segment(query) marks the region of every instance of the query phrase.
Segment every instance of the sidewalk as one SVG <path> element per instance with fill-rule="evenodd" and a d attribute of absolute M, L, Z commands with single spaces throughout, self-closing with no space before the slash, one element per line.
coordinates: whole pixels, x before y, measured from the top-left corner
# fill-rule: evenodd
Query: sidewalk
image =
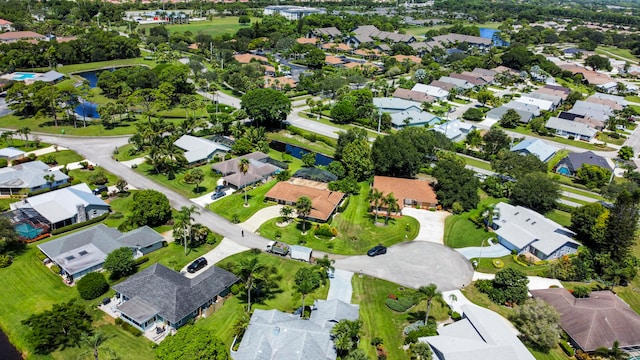
<path fill-rule="evenodd" d="M 50 146 L 45 148 L 39 149 L 32 151 L 26 152 L 25 156 L 27 156 L 32 153 L 36 155 L 37 156 L 39 156 L 51 153 L 56 152 L 56 148 L 52 145 Z M 58 146 L 58 151 L 67 150 L 69 150 L 68 149 L 61 146 Z"/>

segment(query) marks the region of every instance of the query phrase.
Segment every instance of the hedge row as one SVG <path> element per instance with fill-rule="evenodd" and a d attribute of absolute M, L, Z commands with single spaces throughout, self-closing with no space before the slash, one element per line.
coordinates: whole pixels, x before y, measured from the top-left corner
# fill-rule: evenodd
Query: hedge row
<path fill-rule="evenodd" d="M 301 136 L 306 139 L 312 142 L 319 141 L 324 143 L 330 146 L 335 148 L 337 145 L 337 141 L 333 139 L 326 136 L 318 135 L 314 133 L 308 132 L 299 128 L 292 126 L 287 126 L 287 130 L 292 134 Z"/>
<path fill-rule="evenodd" d="M 120 318 L 115 319 L 115 323 L 121 327 L 126 331 L 135 336 L 138 337 L 142 335 L 142 332 L 138 329 L 136 328 L 132 325 L 124 321 Z"/>
<path fill-rule="evenodd" d="M 566 354 L 567 355 L 571 357 L 574 356 L 574 349 L 564 340 L 560 340 L 559 344 L 562 349 Z"/>
<path fill-rule="evenodd" d="M 56 229 L 51 232 L 51 235 L 56 235 L 73 230 L 93 224 L 101 221 L 105 219 L 109 216 L 109 212 L 84 222 L 74 224 L 66 226 Z"/>
<path fill-rule="evenodd" d="M 385 299 L 385 304 L 392 310 L 396 311 L 397 312 L 404 312 L 411 308 L 415 303 L 412 297 L 401 297 L 396 300 L 389 298 Z"/>

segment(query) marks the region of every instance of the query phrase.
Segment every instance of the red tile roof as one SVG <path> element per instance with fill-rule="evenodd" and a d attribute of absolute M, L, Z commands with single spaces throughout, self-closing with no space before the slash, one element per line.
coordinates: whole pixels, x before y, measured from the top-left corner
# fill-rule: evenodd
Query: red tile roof
<path fill-rule="evenodd" d="M 300 185 L 289 182 L 278 182 L 264 197 L 277 201 L 289 203 L 295 203 L 300 197 L 305 196 L 310 197 L 312 204 L 312 209 L 308 217 L 325 221 L 331 216 L 344 197 L 345 193 Z"/>
<path fill-rule="evenodd" d="M 235 60 L 239 62 L 240 63 L 246 64 L 250 63 L 252 59 L 259 61 L 259 62 L 268 63 L 268 59 L 267 58 L 263 56 L 245 53 L 246 54 L 238 54 L 233 56 Z"/>
<path fill-rule="evenodd" d="M 401 209 L 405 206 L 405 202 L 414 201 L 420 204 L 429 204 L 434 207 L 438 202 L 437 197 L 430 183 L 426 181 L 414 179 L 398 178 L 382 176 L 374 176 L 373 188 L 379 190 L 385 195 L 393 193 L 398 202 L 399 209 Z"/>

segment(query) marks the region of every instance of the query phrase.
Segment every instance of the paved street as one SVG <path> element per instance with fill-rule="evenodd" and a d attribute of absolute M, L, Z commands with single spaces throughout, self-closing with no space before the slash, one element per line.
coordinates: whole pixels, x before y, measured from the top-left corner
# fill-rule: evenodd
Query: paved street
<path fill-rule="evenodd" d="M 338 133 L 344 130 L 336 127 L 300 117 L 297 112 L 293 112 L 288 118 L 286 122 L 291 125 L 302 129 L 335 139 L 339 138 L 338 137 Z"/>

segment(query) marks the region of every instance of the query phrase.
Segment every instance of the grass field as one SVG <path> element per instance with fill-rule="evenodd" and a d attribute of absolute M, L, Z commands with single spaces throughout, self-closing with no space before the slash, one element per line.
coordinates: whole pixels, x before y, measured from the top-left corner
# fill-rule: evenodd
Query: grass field
<path fill-rule="evenodd" d="M 602 201 L 606 201 L 607 200 L 603 197 L 595 193 L 584 190 L 581 190 L 571 186 L 564 185 L 560 185 L 562 191 L 565 191 L 584 196 L 592 198 L 598 200 Z"/>
<path fill-rule="evenodd" d="M 507 255 L 499 258 L 504 264 L 504 268 L 511 268 L 519 270 L 526 274 L 528 276 L 545 276 L 548 265 L 539 265 L 523 266 L 519 264 L 514 261 L 512 255 Z M 492 262 L 493 258 L 481 258 L 478 263 L 477 271 L 483 273 L 492 273 L 494 274 L 500 270 L 494 266 Z"/>
<path fill-rule="evenodd" d="M 547 161 L 548 171 L 551 172 L 558 163 L 569 154 L 569 150 L 558 150 L 553 156 L 550 160 Z"/>
<path fill-rule="evenodd" d="M 387 281 L 365 276 L 354 276 L 352 280 L 353 290 L 353 302 L 360 304 L 360 318 L 364 323 L 361 331 L 362 337 L 358 347 L 366 352 L 371 359 L 376 358 L 375 348 L 371 344 L 371 340 L 376 337 L 383 339 L 383 345 L 388 354 L 388 359 L 409 359 L 403 347 L 403 328 L 413 322 L 424 319 L 426 305 L 424 301 L 416 305 L 404 313 L 398 313 L 389 309 L 384 302 L 390 294 L 412 293 L 415 291 L 407 289 L 401 291 L 399 285 Z M 432 303 L 430 315 L 438 321 L 448 319 L 448 306 L 437 300 Z"/>
<path fill-rule="evenodd" d="M 265 194 L 277 183 L 277 179 L 254 188 L 247 191 L 248 207 L 244 207 L 244 191 L 238 191 L 230 195 L 224 197 L 214 202 L 208 206 L 210 210 L 222 216 L 231 221 L 237 220 L 239 222 L 244 222 L 259 210 L 275 204 L 273 203 L 265 202 Z"/>
<path fill-rule="evenodd" d="M 84 160 L 84 157 L 71 150 L 61 150 L 61 151 L 50 153 L 43 156 L 50 156 L 50 155 L 54 156 L 58 165 L 65 165 L 71 163 L 78 162 Z"/>
<path fill-rule="evenodd" d="M 25 146 L 25 140 L 13 138 L 8 140 L 8 143 L 5 142 L 1 148 L 9 147 L 13 147 L 26 152 L 30 152 L 39 149 L 45 148 L 51 146 L 51 144 L 41 142 L 37 148 L 33 144 L 33 135 L 29 135 L 29 144 Z"/>
<path fill-rule="evenodd" d="M 220 177 L 217 173 L 212 172 L 210 163 L 197 167 L 201 169 L 205 176 L 203 182 L 199 184 L 199 188 L 197 190 L 195 184 L 188 184 L 184 182 L 184 178 L 189 170 L 185 170 L 175 174 L 175 178 L 173 180 L 169 180 L 165 174 L 157 174 L 154 169 L 153 166 L 146 163 L 142 163 L 135 170 L 150 178 L 156 182 L 173 190 L 188 198 L 193 198 L 214 190 Z"/>
<path fill-rule="evenodd" d="M 490 163 L 488 162 L 473 158 L 472 158 L 466 156 L 462 156 L 466 164 L 474 167 L 479 168 L 490 171 L 494 171 L 493 170 Z"/>
<path fill-rule="evenodd" d="M 238 21 L 239 17 L 231 16 L 227 17 L 219 17 L 212 20 L 204 21 L 197 21 L 186 24 L 165 25 L 170 34 L 174 32 L 179 32 L 183 33 L 188 31 L 195 35 L 201 33 L 205 35 L 218 36 L 225 34 L 235 34 L 239 29 L 250 25 L 241 25 Z M 150 28 L 157 25 L 149 24 L 151 25 L 142 25 L 141 28 Z M 261 20 L 258 18 L 252 17 L 251 23 Z"/>
<path fill-rule="evenodd" d="M 10 206 L 10 204 L 16 202 L 20 200 L 16 198 L 0 198 L 0 212 L 3 212 L 8 210 Z"/>
<path fill-rule="evenodd" d="M 625 100 L 632 102 L 639 103 L 640 105 L 640 96 L 627 96 L 626 95 Z"/>
<path fill-rule="evenodd" d="M 597 134 L 597 139 L 604 142 L 616 145 L 623 145 L 627 139 L 624 137 L 616 139 L 617 138 L 612 137 L 607 134 L 601 133 Z"/>
<path fill-rule="evenodd" d="M 152 60 L 146 60 L 142 57 L 138 58 L 124 59 L 120 59 L 107 61 L 86 63 L 80 64 L 67 65 L 57 68 L 56 71 L 67 74 L 92 70 L 105 69 L 109 69 L 115 67 L 119 67 L 137 65 L 145 65 L 153 68 L 158 64 Z"/>
<path fill-rule="evenodd" d="M 131 160 L 135 158 L 143 157 L 147 154 L 145 153 L 132 153 L 134 146 L 133 144 L 128 144 L 118 148 L 118 153 L 113 155 L 113 158 L 117 160 L 118 161 L 126 161 Z"/>
<path fill-rule="evenodd" d="M 494 233 L 487 232 L 484 228 L 477 225 L 469 219 L 473 216 L 481 216 L 480 211 L 484 205 L 492 204 L 496 204 L 502 201 L 506 201 L 506 199 L 498 199 L 487 197 L 480 201 L 476 209 L 457 215 L 448 216 L 445 220 L 445 230 L 444 241 L 445 245 L 454 248 L 458 248 L 474 246 L 481 246 L 483 242 L 491 238 L 497 238 Z"/>
<path fill-rule="evenodd" d="M 627 49 L 622 49 L 615 47 L 611 47 L 599 46 L 595 51 L 597 54 L 604 55 L 608 57 L 616 57 L 622 60 L 627 60 L 633 64 L 637 64 L 640 59 L 634 55 Z"/>
<path fill-rule="evenodd" d="M 615 149 L 608 147 L 599 147 L 593 144 L 582 141 L 574 140 L 570 140 L 566 138 L 553 136 L 554 137 L 546 137 L 535 133 L 529 129 L 522 126 L 517 126 L 519 127 L 506 129 L 504 130 L 516 132 L 521 134 L 539 138 L 543 139 L 560 144 L 564 144 L 581 148 L 589 150 L 600 151 L 611 151 Z"/>
<path fill-rule="evenodd" d="M 101 171 L 107 176 L 108 182 L 106 185 L 115 185 L 118 179 L 118 177 L 98 166 L 92 171 L 88 170 L 78 169 L 70 170 L 68 175 L 74 179 L 80 180 L 80 182 L 87 183 L 91 188 L 95 188 L 96 186 L 91 184 L 90 177 Z"/>
<path fill-rule="evenodd" d="M 546 217 L 555 222 L 565 227 L 569 227 L 571 224 L 571 214 L 567 212 L 555 209 L 551 211 L 546 213 L 545 216 Z"/>
<path fill-rule="evenodd" d="M 424 26 L 414 26 L 403 29 L 408 34 L 413 35 L 419 37 L 424 37 L 424 35 L 427 31 L 432 30 L 449 27 L 453 26 L 450 24 L 442 24 L 444 25 Z M 470 25 L 476 26 L 480 28 L 486 28 L 497 29 L 502 24 L 499 22 L 486 22 L 488 23 L 474 24 L 465 24 Z"/>

